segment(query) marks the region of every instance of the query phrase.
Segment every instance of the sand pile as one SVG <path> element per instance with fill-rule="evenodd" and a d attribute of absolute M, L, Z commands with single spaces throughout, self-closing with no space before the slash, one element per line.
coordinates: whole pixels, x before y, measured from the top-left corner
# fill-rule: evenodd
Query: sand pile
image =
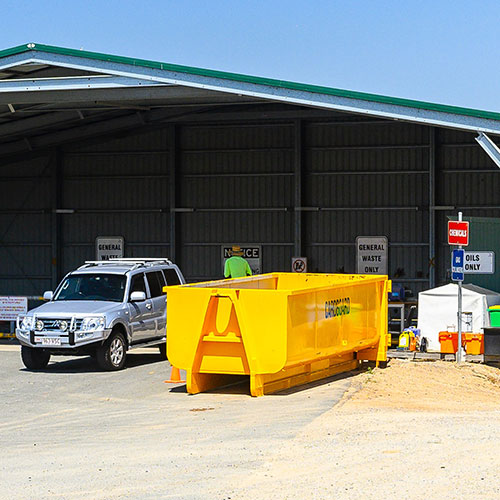
<path fill-rule="evenodd" d="M 483 364 L 469 363 L 458 364 L 444 361 L 412 361 L 392 359 L 386 369 L 375 369 L 367 371 L 360 375 L 346 394 L 343 403 L 343 408 L 385 408 L 390 409 L 438 411 L 484 411 L 500 409 L 500 370 Z"/>

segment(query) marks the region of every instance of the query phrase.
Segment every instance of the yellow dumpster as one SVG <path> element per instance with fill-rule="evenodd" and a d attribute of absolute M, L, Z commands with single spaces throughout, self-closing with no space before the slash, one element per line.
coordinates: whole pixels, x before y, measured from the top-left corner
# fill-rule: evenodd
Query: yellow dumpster
<path fill-rule="evenodd" d="M 228 383 L 233 375 L 249 375 L 251 396 L 258 396 L 316 380 L 356 368 L 360 360 L 387 361 L 387 301 L 390 283 L 386 276 L 364 275 L 273 273 L 250 277 L 167 287 L 167 318 L 168 328 L 167 355 L 173 366 L 187 370 L 187 391 L 192 394 L 212 389 Z"/>

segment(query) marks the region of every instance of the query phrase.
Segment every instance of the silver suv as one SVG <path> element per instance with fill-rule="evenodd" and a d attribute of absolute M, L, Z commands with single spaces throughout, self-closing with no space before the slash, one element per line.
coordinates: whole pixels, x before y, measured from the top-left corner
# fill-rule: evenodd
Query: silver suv
<path fill-rule="evenodd" d="M 55 292 L 45 292 L 44 297 L 48 302 L 17 318 L 16 336 L 22 345 L 21 354 L 24 365 L 30 370 L 45 369 L 52 355 L 92 355 L 101 368 L 107 370 L 120 370 L 124 365 L 127 351 L 137 347 L 158 346 L 162 355 L 166 356 L 166 300 L 164 287 L 186 283 L 178 267 L 166 259 L 118 259 L 107 261 L 91 261 L 65 276 Z"/>

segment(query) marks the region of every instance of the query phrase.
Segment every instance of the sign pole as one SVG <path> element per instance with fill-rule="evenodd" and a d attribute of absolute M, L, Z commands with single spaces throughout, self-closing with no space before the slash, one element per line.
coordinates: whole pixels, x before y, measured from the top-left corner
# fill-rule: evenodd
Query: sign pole
<path fill-rule="evenodd" d="M 458 336 L 458 347 L 456 353 L 456 363 L 462 362 L 462 283 L 464 279 L 465 263 L 465 252 L 462 246 L 468 246 L 469 242 L 469 222 L 462 221 L 462 212 L 458 212 L 458 221 L 448 221 L 448 244 L 458 246 L 458 249 L 452 251 L 452 280 L 458 282 L 458 305 L 457 320 L 458 326 L 457 330 Z"/>
<path fill-rule="evenodd" d="M 458 326 L 458 346 L 456 358 L 456 362 L 461 364 L 462 360 L 462 282 L 460 279 L 458 282 L 458 312 L 457 314 L 458 318 L 457 322 Z M 458 212 L 458 221 L 462 223 L 462 212 Z M 462 249 L 462 245 L 459 245 L 459 249 Z"/>

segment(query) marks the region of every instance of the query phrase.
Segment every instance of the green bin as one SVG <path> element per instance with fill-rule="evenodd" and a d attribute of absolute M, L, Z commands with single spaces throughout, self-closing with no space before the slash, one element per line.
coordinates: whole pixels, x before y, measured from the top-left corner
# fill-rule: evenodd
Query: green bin
<path fill-rule="evenodd" d="M 494 305 L 496 306 L 492 306 L 488 309 L 490 316 L 490 326 L 493 327 L 500 327 L 500 305 Z"/>

